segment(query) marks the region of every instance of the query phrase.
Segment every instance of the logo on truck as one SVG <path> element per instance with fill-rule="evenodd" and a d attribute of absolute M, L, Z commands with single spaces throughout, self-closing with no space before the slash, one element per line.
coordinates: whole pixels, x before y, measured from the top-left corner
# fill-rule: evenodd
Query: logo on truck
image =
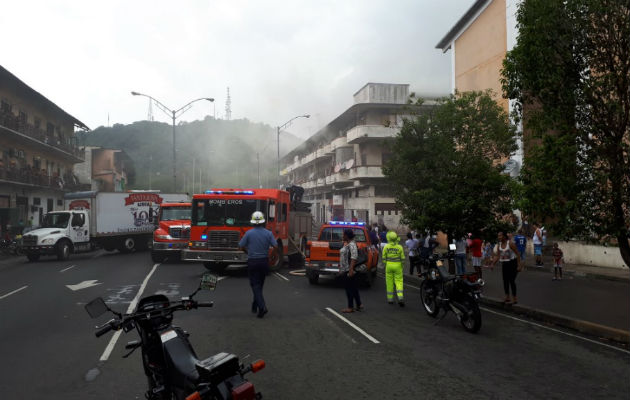
<path fill-rule="evenodd" d="M 147 193 L 131 193 L 125 200 L 125 206 L 127 206 L 135 203 L 144 202 L 150 202 L 160 204 L 163 202 L 163 198 L 157 194 Z"/>

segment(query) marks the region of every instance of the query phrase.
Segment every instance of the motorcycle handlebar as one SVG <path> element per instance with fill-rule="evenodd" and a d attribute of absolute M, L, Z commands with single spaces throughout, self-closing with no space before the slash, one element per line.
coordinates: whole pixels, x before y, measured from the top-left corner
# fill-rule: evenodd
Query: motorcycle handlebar
<path fill-rule="evenodd" d="M 111 330 L 113 329 L 112 323 L 107 323 L 106 325 L 95 332 L 95 336 L 98 337 L 99 337 L 105 334 Z"/>
<path fill-rule="evenodd" d="M 213 307 L 213 302 L 197 302 L 197 307 Z"/>

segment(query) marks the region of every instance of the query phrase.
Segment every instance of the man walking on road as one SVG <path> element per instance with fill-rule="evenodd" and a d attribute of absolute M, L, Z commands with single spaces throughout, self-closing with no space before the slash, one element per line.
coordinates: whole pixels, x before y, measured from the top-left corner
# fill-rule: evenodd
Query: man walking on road
<path fill-rule="evenodd" d="M 252 312 L 257 314 L 257 318 L 263 318 L 268 311 L 263 295 L 263 289 L 265 278 L 269 270 L 269 248 L 273 249 L 272 254 L 278 256 L 277 242 L 271 231 L 267 230 L 264 226 L 265 220 L 264 213 L 257 211 L 252 214 L 250 222 L 254 225 L 254 228 L 247 231 L 239 243 L 239 247 L 248 253 L 248 273 L 253 295 Z"/>

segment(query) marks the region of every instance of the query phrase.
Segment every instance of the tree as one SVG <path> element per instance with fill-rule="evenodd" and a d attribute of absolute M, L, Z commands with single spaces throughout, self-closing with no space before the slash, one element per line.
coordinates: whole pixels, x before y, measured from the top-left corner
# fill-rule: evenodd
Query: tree
<path fill-rule="evenodd" d="M 565 1 L 529 0 L 521 3 L 517 12 L 518 37 L 516 46 L 508 53 L 504 62 L 502 83 L 505 96 L 516 101 L 516 118 L 523 120 L 526 136 L 532 138 L 526 150 L 523 172 L 523 196 L 521 204 L 524 210 L 535 218 L 546 220 L 552 233 L 566 237 L 593 240 L 612 236 L 617 240 L 624 263 L 630 266 L 630 246 L 629 241 L 630 211 L 630 8 L 627 0 L 575 0 Z"/>
<path fill-rule="evenodd" d="M 510 124 L 507 114 L 492 98 L 490 92 L 466 92 L 440 100 L 430 112 L 418 115 L 415 119 L 406 119 L 392 146 L 392 157 L 382 170 L 393 186 L 397 203 L 402 210 L 403 221 L 413 227 L 445 232 L 450 238 L 485 228 L 488 233 L 504 228 L 510 223 L 503 218 L 511 213 L 512 203 L 510 194 L 511 178 L 503 173 L 502 163 L 516 148 L 514 127 Z"/>

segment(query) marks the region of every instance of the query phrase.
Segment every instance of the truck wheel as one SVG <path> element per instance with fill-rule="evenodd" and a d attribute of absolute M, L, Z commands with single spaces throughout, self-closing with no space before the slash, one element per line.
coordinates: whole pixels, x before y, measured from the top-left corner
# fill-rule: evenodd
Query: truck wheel
<path fill-rule="evenodd" d="M 167 257 L 162 252 L 153 250 L 151 252 L 151 257 L 153 262 L 157 263 L 161 263 L 165 261 Z"/>
<path fill-rule="evenodd" d="M 277 257 L 273 257 L 275 258 L 269 260 L 270 262 L 270 270 L 272 271 L 276 271 L 280 269 L 282 267 L 284 259 L 283 249 L 283 245 L 281 241 L 278 241 L 278 252 Z"/>
<path fill-rule="evenodd" d="M 203 264 L 205 268 L 212 272 L 221 273 L 227 268 L 227 265 L 222 263 L 212 262 L 204 262 Z"/>
<path fill-rule="evenodd" d="M 118 250 L 122 253 L 130 253 L 136 248 L 136 244 L 135 239 L 131 237 L 126 237 L 120 244 L 118 248 Z"/>
<path fill-rule="evenodd" d="M 307 272 L 307 274 L 306 274 L 310 284 L 312 285 L 316 285 L 318 282 L 319 274 L 315 273 Z"/>
<path fill-rule="evenodd" d="M 57 243 L 57 258 L 59 261 L 63 261 L 68 259 L 70 254 L 70 246 L 67 240 L 63 240 Z"/>
<path fill-rule="evenodd" d="M 39 260 L 40 256 L 39 254 L 33 253 L 27 253 L 26 255 L 27 259 L 31 262 L 35 262 Z"/>

